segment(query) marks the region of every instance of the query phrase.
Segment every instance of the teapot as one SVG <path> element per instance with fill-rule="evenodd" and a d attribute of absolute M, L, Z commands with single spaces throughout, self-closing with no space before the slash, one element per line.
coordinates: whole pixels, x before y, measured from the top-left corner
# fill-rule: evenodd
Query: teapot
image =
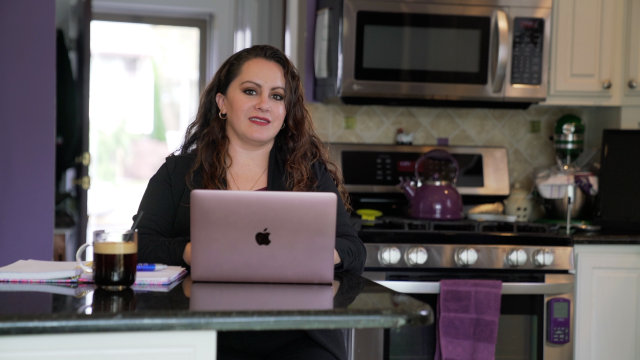
<path fill-rule="evenodd" d="M 422 219 L 457 220 L 462 219 L 464 214 L 463 209 L 462 198 L 454 186 L 456 182 L 459 172 L 459 165 L 453 156 L 446 151 L 441 149 L 434 149 L 421 156 L 415 163 L 415 173 L 416 185 L 409 179 L 401 179 L 399 186 L 404 192 L 411 204 L 411 213 L 413 217 Z M 455 174 L 452 181 L 448 181 L 442 180 L 442 174 L 437 170 L 422 184 L 419 183 L 419 171 L 421 163 L 428 159 L 440 162 L 448 162 L 453 164 L 455 168 Z"/>

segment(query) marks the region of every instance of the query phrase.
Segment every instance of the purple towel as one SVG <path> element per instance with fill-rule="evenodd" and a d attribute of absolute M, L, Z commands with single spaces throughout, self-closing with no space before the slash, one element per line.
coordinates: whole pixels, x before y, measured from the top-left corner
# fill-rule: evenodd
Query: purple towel
<path fill-rule="evenodd" d="M 498 280 L 441 280 L 440 285 L 440 295 L 438 299 L 437 311 L 436 351 L 435 360 L 494 360 L 500 310 L 502 282 Z"/>

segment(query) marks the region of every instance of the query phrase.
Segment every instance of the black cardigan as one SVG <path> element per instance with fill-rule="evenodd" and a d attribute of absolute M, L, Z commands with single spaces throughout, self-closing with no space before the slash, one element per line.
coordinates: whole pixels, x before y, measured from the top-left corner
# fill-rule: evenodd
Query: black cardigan
<path fill-rule="evenodd" d="M 144 215 L 138 225 L 139 237 L 138 262 L 145 263 L 160 263 L 179 266 L 187 266 L 183 259 L 184 250 L 190 239 L 190 189 L 186 182 L 185 177 L 194 164 L 195 155 L 179 155 L 168 157 L 158 171 L 150 180 L 137 212 L 144 211 Z M 336 234 L 336 249 L 342 261 L 334 267 L 336 271 L 347 271 L 358 274 L 362 273 L 366 256 L 366 250 L 349 220 L 349 215 L 346 210 L 332 178 L 323 165 L 316 162 L 313 166 L 318 183 L 316 191 L 325 192 L 335 192 L 338 196 Z M 267 190 L 276 191 L 285 191 L 285 169 L 283 160 L 279 157 L 275 145 L 269 154 L 268 181 Z M 193 188 L 202 188 L 202 173 L 195 172 Z"/>
<path fill-rule="evenodd" d="M 195 155 L 169 156 L 165 162 L 150 180 L 138 210 L 145 212 L 138 225 L 139 237 L 138 262 L 145 263 L 162 263 L 170 265 L 187 266 L 183 259 L 184 250 L 190 239 L 190 190 L 184 178 L 195 162 Z M 335 266 L 335 271 L 346 271 L 357 274 L 362 274 L 366 257 L 366 251 L 362 242 L 350 222 L 342 200 L 332 179 L 324 167 L 317 162 L 313 167 L 318 183 L 316 191 L 333 192 L 338 195 L 336 233 L 336 249 L 342 261 Z M 309 336 L 341 360 L 346 360 L 346 351 L 342 330 L 309 330 Z M 267 190 L 276 191 L 285 191 L 284 177 L 285 171 L 284 163 L 277 153 L 276 146 L 270 151 Z M 194 175 L 194 188 L 202 188 L 202 175 L 196 171 Z"/>

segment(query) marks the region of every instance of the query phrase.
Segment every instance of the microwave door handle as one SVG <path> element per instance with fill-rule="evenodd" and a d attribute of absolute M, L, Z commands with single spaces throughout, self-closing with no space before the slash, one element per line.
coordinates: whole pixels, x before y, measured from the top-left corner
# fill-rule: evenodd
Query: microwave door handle
<path fill-rule="evenodd" d="M 493 44 L 492 55 L 492 89 L 494 93 L 498 93 L 502 90 L 505 78 L 508 59 L 509 37 L 509 27 L 507 15 L 503 10 L 495 10 L 492 19 Z"/>
<path fill-rule="evenodd" d="M 573 282 L 559 283 L 544 283 L 512 282 L 510 283 L 503 283 L 501 293 L 505 295 L 557 295 L 566 294 L 572 292 L 574 284 Z M 401 281 L 374 281 L 377 283 L 397 292 L 411 294 L 440 294 L 440 286 L 439 282 L 423 282 Z"/>

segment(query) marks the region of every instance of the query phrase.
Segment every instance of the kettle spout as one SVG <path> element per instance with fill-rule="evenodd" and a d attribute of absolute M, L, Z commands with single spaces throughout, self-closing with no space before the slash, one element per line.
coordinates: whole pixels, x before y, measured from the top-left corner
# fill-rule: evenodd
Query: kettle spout
<path fill-rule="evenodd" d="M 410 179 L 405 179 L 401 177 L 400 182 L 397 186 L 401 188 L 404 192 L 405 195 L 410 201 L 415 197 L 416 193 L 416 188 L 410 183 L 412 183 Z"/>

